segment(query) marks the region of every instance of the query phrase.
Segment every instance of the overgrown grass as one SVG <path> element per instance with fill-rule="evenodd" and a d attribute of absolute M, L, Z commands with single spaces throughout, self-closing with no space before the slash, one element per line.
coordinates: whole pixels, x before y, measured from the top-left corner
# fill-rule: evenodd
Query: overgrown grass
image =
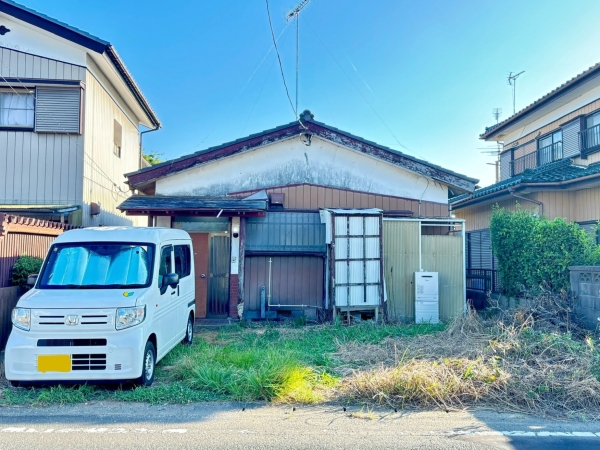
<path fill-rule="evenodd" d="M 353 343 L 359 345 L 376 345 L 390 338 L 414 336 L 433 333 L 443 330 L 444 325 L 375 325 L 370 322 L 353 326 L 331 325 L 302 327 L 298 326 L 243 325 L 224 327 L 217 332 L 205 331 L 198 332 L 193 346 L 177 346 L 158 366 L 154 385 L 149 388 L 135 388 L 131 386 L 54 386 L 46 388 L 10 388 L 0 380 L 0 404 L 8 405 L 29 404 L 39 405 L 79 403 L 94 401 L 134 401 L 156 403 L 183 403 L 220 400 L 319 403 L 332 398 L 343 373 L 339 369 L 342 362 L 334 355 L 341 344 Z"/>

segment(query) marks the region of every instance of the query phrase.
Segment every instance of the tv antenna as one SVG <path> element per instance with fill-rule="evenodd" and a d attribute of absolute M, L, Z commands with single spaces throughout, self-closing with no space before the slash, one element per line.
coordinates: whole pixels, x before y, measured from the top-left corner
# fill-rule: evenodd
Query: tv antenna
<path fill-rule="evenodd" d="M 495 173 L 496 183 L 500 181 L 500 155 L 502 150 L 500 142 L 496 142 L 496 147 L 489 147 L 477 148 L 483 153 L 492 156 L 496 157 L 496 161 L 492 163 L 487 163 L 485 164 L 495 166 Z M 502 108 L 493 108 L 492 114 L 495 119 L 497 124 L 499 123 L 499 119 L 502 113 Z"/>
<path fill-rule="evenodd" d="M 295 107 L 297 119 L 299 118 L 298 106 L 299 78 L 299 21 L 300 13 L 307 7 L 311 0 L 300 0 L 286 15 L 286 21 L 290 22 L 289 21 L 295 18 L 296 20 L 296 80 L 295 103 Z"/>
<path fill-rule="evenodd" d="M 508 84 L 512 87 L 513 91 L 513 114 L 517 113 L 516 112 L 516 81 L 519 76 L 525 72 L 526 71 L 522 71 L 518 73 L 513 75 L 513 72 L 510 72 L 508 77 L 507 78 Z"/>

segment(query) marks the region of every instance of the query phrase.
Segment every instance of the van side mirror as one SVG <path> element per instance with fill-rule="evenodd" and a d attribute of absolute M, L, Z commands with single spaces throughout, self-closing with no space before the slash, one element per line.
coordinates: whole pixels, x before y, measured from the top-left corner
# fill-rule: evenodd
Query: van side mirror
<path fill-rule="evenodd" d="M 162 283 L 162 287 L 165 288 L 170 285 L 172 288 L 178 287 L 177 286 L 179 282 L 179 275 L 176 273 L 171 273 L 164 276 L 163 277 Z"/>
<path fill-rule="evenodd" d="M 31 288 L 34 287 L 38 277 L 38 274 L 32 274 L 28 276 L 26 282 L 27 287 Z"/>

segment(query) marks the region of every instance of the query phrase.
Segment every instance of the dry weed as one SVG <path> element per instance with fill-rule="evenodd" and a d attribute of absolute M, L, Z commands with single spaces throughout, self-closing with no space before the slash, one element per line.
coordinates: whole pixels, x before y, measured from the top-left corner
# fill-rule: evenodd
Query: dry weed
<path fill-rule="evenodd" d="M 381 345 L 364 346 L 353 343 L 341 345 L 336 355 L 343 363 L 342 371 L 346 376 L 340 388 L 342 396 L 350 400 L 385 404 L 395 407 L 434 405 L 444 409 L 472 407 L 489 407 L 556 417 L 570 417 L 574 414 L 584 414 L 588 417 L 600 417 L 600 383 L 596 377 L 600 363 L 600 354 L 594 347 L 594 339 L 576 339 L 572 336 L 585 337 L 585 332 L 578 328 L 560 298 L 545 292 L 542 296 L 529 299 L 527 306 L 507 311 L 498 311 L 495 320 L 484 321 L 471 309 L 466 316 L 457 319 L 441 334 L 415 337 L 388 339 Z"/>

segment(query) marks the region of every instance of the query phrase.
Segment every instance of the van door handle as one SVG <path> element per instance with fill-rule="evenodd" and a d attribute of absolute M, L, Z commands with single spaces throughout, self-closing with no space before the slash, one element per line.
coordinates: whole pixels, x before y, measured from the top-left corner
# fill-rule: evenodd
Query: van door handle
<path fill-rule="evenodd" d="M 174 289 L 171 293 L 171 295 L 174 295 L 176 292 Z"/>

